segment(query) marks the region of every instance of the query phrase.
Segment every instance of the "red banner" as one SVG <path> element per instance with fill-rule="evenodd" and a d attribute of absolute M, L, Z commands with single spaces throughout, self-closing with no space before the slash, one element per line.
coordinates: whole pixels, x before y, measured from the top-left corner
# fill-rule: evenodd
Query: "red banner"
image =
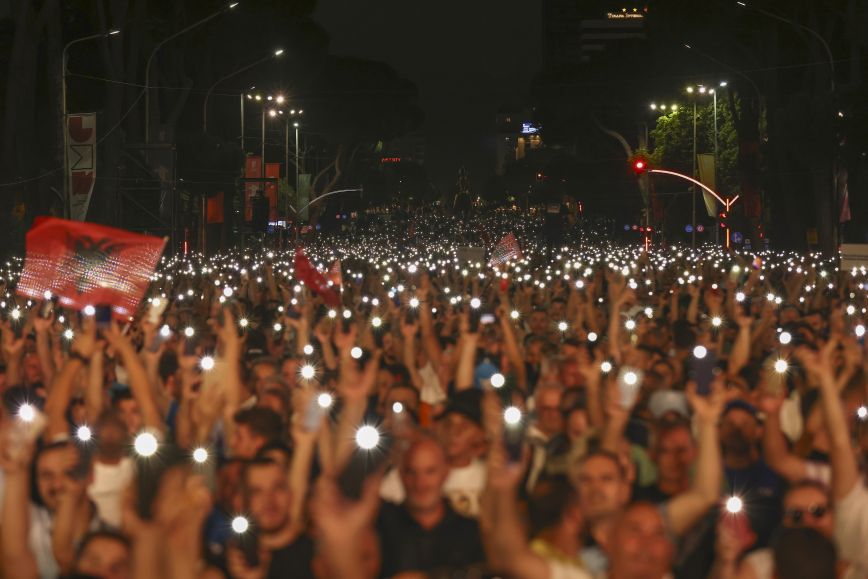
<path fill-rule="evenodd" d="M 215 195 L 207 199 L 206 213 L 207 223 L 224 223 L 224 192 L 220 192 Z"/>
<path fill-rule="evenodd" d="M 116 316 L 126 318 L 133 315 L 147 288 L 165 245 L 165 239 L 137 234 L 122 230 L 90 223 L 49 218 L 37 220 L 26 236 L 26 251 L 25 264 L 17 289 L 19 294 L 35 300 L 43 299 L 46 291 L 59 298 L 59 303 L 64 307 L 80 310 L 88 305 L 112 305 Z"/>
<path fill-rule="evenodd" d="M 66 178 L 68 182 L 69 202 L 72 219 L 79 221 L 85 220 L 95 182 L 96 172 L 96 114 L 91 112 L 86 114 L 69 114 L 66 119 L 67 141 Z"/>
<path fill-rule="evenodd" d="M 269 202 L 269 221 L 274 222 L 278 220 L 278 188 L 277 181 L 273 182 L 267 182 L 265 185 L 265 194 Z M 279 179 L 281 163 L 265 163 L 265 177 Z"/>
<path fill-rule="evenodd" d="M 295 278 L 305 284 L 314 293 L 322 296 L 326 304 L 330 307 L 337 307 L 340 303 L 340 299 L 337 293 L 328 285 L 328 281 L 310 262 L 304 253 L 303 249 L 297 248 L 294 261 Z"/>
<path fill-rule="evenodd" d="M 252 221 L 252 199 L 258 191 L 262 191 L 262 182 L 246 182 L 244 188 L 244 197 L 245 201 L 244 208 L 244 219 L 246 223 Z M 260 156 L 251 155 L 246 157 L 245 162 L 245 178 L 250 179 L 262 178 L 263 176 Z"/>

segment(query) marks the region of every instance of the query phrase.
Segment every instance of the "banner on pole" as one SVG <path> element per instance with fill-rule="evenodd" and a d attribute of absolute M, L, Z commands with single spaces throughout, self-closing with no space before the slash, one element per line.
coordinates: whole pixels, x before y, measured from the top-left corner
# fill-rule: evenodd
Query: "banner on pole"
<path fill-rule="evenodd" d="M 297 204 L 295 208 L 299 211 L 298 218 L 301 221 L 306 221 L 309 216 L 309 212 L 307 206 L 310 201 L 311 178 L 311 174 L 300 174 L 298 178 Z"/>
<path fill-rule="evenodd" d="M 252 199 L 257 192 L 262 191 L 263 182 L 246 182 L 244 186 L 244 221 L 248 222 L 252 221 L 252 213 L 253 209 Z M 245 178 L 250 179 L 263 178 L 261 163 L 261 156 L 250 155 L 245 158 Z"/>
<path fill-rule="evenodd" d="M 699 172 L 699 179 L 704 185 L 717 192 L 716 183 L 715 158 L 713 154 L 698 154 L 697 157 Z M 717 200 L 707 192 L 703 190 L 702 193 L 706 209 L 709 217 L 716 217 L 717 213 Z"/>
<path fill-rule="evenodd" d="M 96 113 L 90 113 L 67 115 L 66 123 L 67 139 L 67 164 L 65 177 L 68 184 L 70 211 L 71 219 L 77 221 L 85 221 L 95 183 L 96 171 Z"/>
<path fill-rule="evenodd" d="M 269 211 L 268 213 L 270 222 L 276 222 L 278 219 L 278 186 L 277 181 L 265 182 L 265 195 L 268 200 Z M 279 180 L 281 163 L 265 163 L 265 176 L 268 178 L 274 178 Z"/>

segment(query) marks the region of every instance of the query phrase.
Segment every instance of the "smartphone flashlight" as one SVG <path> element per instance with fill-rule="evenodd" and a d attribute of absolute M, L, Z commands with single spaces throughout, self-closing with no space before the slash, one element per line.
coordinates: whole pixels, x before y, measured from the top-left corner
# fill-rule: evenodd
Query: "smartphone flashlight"
<path fill-rule="evenodd" d="M 380 433 L 374 426 L 368 425 L 364 425 L 357 430 L 355 436 L 355 440 L 358 447 L 364 450 L 373 450 L 378 446 L 380 439 Z"/>
<path fill-rule="evenodd" d="M 737 514 L 743 511 L 743 500 L 736 496 L 731 496 L 726 500 L 725 507 L 727 512 L 731 514 Z"/>
<path fill-rule="evenodd" d="M 158 449 L 158 442 L 155 436 L 149 432 L 143 432 L 136 436 L 134 443 L 134 450 L 139 456 L 146 457 L 154 456 Z"/>

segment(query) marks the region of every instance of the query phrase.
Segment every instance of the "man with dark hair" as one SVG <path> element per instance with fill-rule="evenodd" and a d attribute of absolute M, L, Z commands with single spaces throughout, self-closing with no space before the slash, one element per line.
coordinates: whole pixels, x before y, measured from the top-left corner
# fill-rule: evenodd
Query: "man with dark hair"
<path fill-rule="evenodd" d="M 280 439 L 283 434 L 283 424 L 279 415 L 270 408 L 254 407 L 240 410 L 234 414 L 235 427 L 229 442 L 229 447 L 234 458 L 252 459 L 264 445 L 271 441 Z"/>
<path fill-rule="evenodd" d="M 241 477 L 245 507 L 252 519 L 258 541 L 260 565 L 252 569 L 244 554 L 238 548 L 230 548 L 228 558 L 229 568 L 233 577 L 266 577 L 270 579 L 289 577 L 304 579 L 313 578 L 310 566 L 313 555 L 313 542 L 303 532 L 301 521 L 292 520 L 293 492 L 290 488 L 287 468 L 268 458 L 259 458 L 251 461 L 244 465 Z M 247 540 L 251 540 L 254 535 L 248 535 Z"/>
<path fill-rule="evenodd" d="M 74 566 L 74 577 L 90 577 L 106 579 L 126 579 L 132 576 L 130 565 L 131 561 L 131 549 L 129 540 L 124 536 L 118 533 L 106 531 L 99 531 L 88 534 L 84 537 L 78 549 Z"/>
<path fill-rule="evenodd" d="M 659 422 L 655 430 L 652 445 L 650 451 L 650 457 L 657 467 L 658 478 L 655 484 L 639 488 L 633 497 L 637 500 L 645 500 L 655 503 L 661 503 L 688 489 L 690 485 L 691 469 L 696 459 L 697 449 L 690 428 L 689 422 L 685 419 L 670 419 Z"/>

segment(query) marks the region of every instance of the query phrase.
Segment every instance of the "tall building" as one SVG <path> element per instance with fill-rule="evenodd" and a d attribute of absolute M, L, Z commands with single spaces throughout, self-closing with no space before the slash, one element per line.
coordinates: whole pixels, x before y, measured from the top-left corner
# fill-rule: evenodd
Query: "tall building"
<path fill-rule="evenodd" d="M 543 67 L 550 70 L 575 68 L 592 61 L 598 55 L 615 46 L 619 47 L 625 43 L 645 39 L 645 19 L 650 11 L 646 0 L 637 0 L 616 2 L 611 0 L 543 0 Z"/>
<path fill-rule="evenodd" d="M 496 143 L 496 174 L 502 176 L 509 163 L 523 159 L 530 151 L 541 149 L 543 144 L 542 137 L 542 127 L 532 121 L 533 117 L 532 111 L 519 109 L 501 109 L 498 113 L 496 119 L 497 132 Z"/>

